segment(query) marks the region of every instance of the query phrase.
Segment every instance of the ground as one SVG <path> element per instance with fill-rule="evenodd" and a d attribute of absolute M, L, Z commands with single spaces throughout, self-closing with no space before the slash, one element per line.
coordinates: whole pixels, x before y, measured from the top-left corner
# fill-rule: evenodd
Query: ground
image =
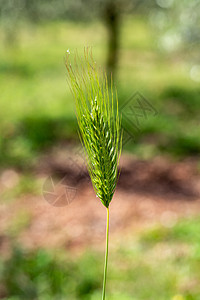
<path fill-rule="evenodd" d="M 60 155 L 54 156 L 54 152 L 42 158 L 34 170 L 39 183 L 39 193 L 27 193 L 22 195 L 16 200 L 5 201 L 0 208 L 1 217 L 0 222 L 1 250 L 5 253 L 13 239 L 28 249 L 41 247 L 48 248 L 63 248 L 72 251 L 78 251 L 90 246 L 103 247 L 105 237 L 106 209 L 95 195 L 86 170 L 81 161 L 76 160 L 75 166 L 75 157 L 68 159 L 64 164 L 60 150 Z M 110 224 L 111 240 L 115 244 L 115 240 L 143 229 L 159 224 L 167 228 L 173 227 L 180 217 L 186 217 L 198 215 L 200 210 L 200 176 L 195 158 L 179 162 L 173 162 L 166 158 L 156 158 L 151 161 L 139 160 L 124 154 L 121 160 L 121 172 L 118 187 L 110 206 Z M 7 170 L 1 173 L 1 185 L 5 196 L 6 190 L 5 184 L 12 185 L 12 179 L 15 183 L 18 173 L 11 170 Z M 55 191 L 51 190 L 51 178 L 55 186 Z M 59 175 L 57 180 L 61 183 L 56 185 L 55 173 Z M 9 174 L 9 180 L 5 180 Z"/>

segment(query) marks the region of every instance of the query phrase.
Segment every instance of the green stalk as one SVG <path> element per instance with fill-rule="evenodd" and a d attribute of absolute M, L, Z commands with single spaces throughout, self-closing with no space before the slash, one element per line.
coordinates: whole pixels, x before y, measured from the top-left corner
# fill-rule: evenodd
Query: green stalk
<path fill-rule="evenodd" d="M 108 254 L 109 238 L 109 207 L 107 207 L 107 218 L 106 235 L 106 242 L 105 257 L 104 274 L 103 284 L 102 299 L 103 300 L 105 300 L 106 286 L 107 272 L 108 258 Z"/>
<path fill-rule="evenodd" d="M 80 138 L 82 143 L 85 154 L 88 170 L 96 195 L 107 209 L 106 245 L 105 254 L 105 259 L 102 300 L 105 300 L 108 257 L 109 223 L 109 206 L 114 194 L 119 176 L 118 168 L 122 145 L 121 122 L 118 112 L 118 103 L 117 94 L 114 95 L 112 87 L 112 79 L 110 89 L 108 86 L 106 73 L 100 71 L 95 62 L 89 49 L 85 49 L 83 59 L 79 58 L 78 54 L 75 54 L 74 65 L 70 63 L 69 50 L 66 59 L 66 65 L 68 73 L 69 84 L 75 100 L 77 121 L 78 121 Z"/>

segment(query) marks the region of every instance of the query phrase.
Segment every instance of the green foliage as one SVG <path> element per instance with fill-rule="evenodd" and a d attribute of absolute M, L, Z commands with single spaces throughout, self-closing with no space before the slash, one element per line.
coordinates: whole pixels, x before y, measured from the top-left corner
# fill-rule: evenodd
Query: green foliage
<path fill-rule="evenodd" d="M 189 115 L 196 115 L 199 113 L 200 107 L 200 103 L 199 98 L 200 94 L 200 90 L 199 88 L 193 89 L 185 87 L 171 86 L 163 92 L 163 98 L 168 102 L 174 103 L 179 110 L 179 113 L 181 113 L 186 116 Z"/>
<path fill-rule="evenodd" d="M 10 299 L 12 297 L 17 300 L 22 299 L 38 299 L 47 300 L 54 299 L 58 300 L 65 299 L 88 299 L 88 296 L 93 293 L 94 290 L 98 290 L 100 286 L 100 281 L 98 280 L 99 262 L 96 256 L 92 255 L 88 256 L 87 253 L 75 262 L 71 259 L 63 259 L 62 254 L 56 257 L 51 254 L 50 252 L 40 249 L 34 252 L 28 252 L 18 247 L 14 247 L 10 258 L 3 261 L 1 259 L 0 270 L 0 278 L 1 282 L 0 291 L 0 299 Z"/>
<path fill-rule="evenodd" d="M 30 115 L 25 117 L 21 119 L 21 122 L 14 124 L 13 128 L 5 130 L 2 135 L 2 140 L 0 140 L 0 150 L 1 148 L 0 162 L 2 167 L 6 167 L 8 165 L 16 166 L 24 170 L 30 168 L 35 162 L 34 158 L 42 151 L 44 151 L 57 143 L 72 139 L 75 140 L 77 139 L 76 134 L 77 127 L 76 120 L 72 116 L 66 117 L 54 118 L 44 115 L 38 114 L 34 115 Z"/>
<path fill-rule="evenodd" d="M 0 111 L 0 162 L 1 168 L 11 166 L 29 169 L 40 154 L 49 148 L 65 141 L 77 140 L 77 124 L 73 109 L 73 100 L 70 92 L 66 85 L 64 74 L 65 70 L 63 60 L 64 53 L 67 48 L 76 49 L 83 48 L 85 44 L 93 45 L 94 54 L 98 64 L 104 65 L 106 54 L 106 47 L 105 28 L 98 22 L 91 23 L 53 22 L 40 24 L 35 27 L 31 27 L 27 24 L 23 24 L 19 31 L 18 47 L 8 49 L 2 42 L 0 49 L 1 60 L 0 65 L 0 88 L 1 92 Z M 119 109 L 136 90 L 145 96 L 158 112 L 158 116 L 151 118 L 139 118 L 141 126 L 136 138 L 127 143 L 124 148 L 138 156 L 146 155 L 150 148 L 155 149 L 150 151 L 151 156 L 165 154 L 180 156 L 193 155 L 199 153 L 199 135 L 198 131 L 199 125 L 199 83 L 191 80 L 188 71 L 188 63 L 185 59 L 185 52 L 168 55 L 160 51 L 156 42 L 157 35 L 142 17 L 135 16 L 124 18 L 121 28 L 121 47 L 119 67 L 116 79 L 119 102 Z M 127 130 L 132 131 L 133 127 L 127 122 Z M 3 38 L 3 27 L 0 25 L 0 34 Z M 134 36 L 132 33 L 134 27 Z"/>
<path fill-rule="evenodd" d="M 115 106 L 113 93 L 111 85 L 111 91 L 109 91 L 106 74 L 98 69 L 90 51 L 85 49 L 84 58 L 84 63 L 76 53 L 75 60 L 75 67 L 73 68 L 69 60 L 70 54 L 67 55 L 66 65 L 69 77 L 69 82 L 76 104 L 76 112 L 80 133 L 80 137 L 83 144 L 86 155 L 87 163 L 89 172 L 96 194 L 104 205 L 104 206 L 108 207 L 115 191 L 118 177 L 118 165 L 121 152 L 121 147 L 122 143 L 121 134 L 120 122 L 118 114 L 118 102 L 116 97 L 116 104 Z"/>
<path fill-rule="evenodd" d="M 198 229 L 200 225 L 200 217 L 180 220 L 173 226 L 169 228 L 159 225 L 136 234 L 131 232 L 123 238 L 123 234 L 119 241 L 110 251 L 109 284 L 107 288 L 107 300 L 156 300 L 199 300 L 200 290 L 199 277 L 200 279 L 200 235 Z M 74 254 L 66 253 L 66 249 L 62 252 L 57 252 L 53 255 L 48 251 L 40 249 L 36 251 L 27 251 L 14 247 L 9 258 L 6 259 L 1 256 L 0 261 L 0 298 L 8 300 L 36 299 L 43 300 L 49 300 L 54 299 L 63 300 L 67 299 L 74 300 L 97 300 L 101 299 L 101 276 L 102 268 L 101 264 L 102 256 L 102 252 L 89 250 L 74 258 Z"/>

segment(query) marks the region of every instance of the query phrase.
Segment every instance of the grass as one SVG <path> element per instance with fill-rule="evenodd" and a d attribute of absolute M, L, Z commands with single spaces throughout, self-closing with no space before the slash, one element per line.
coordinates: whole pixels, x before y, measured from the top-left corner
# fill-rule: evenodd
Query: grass
<path fill-rule="evenodd" d="M 199 281 L 200 275 L 200 236 L 198 232 L 200 221 L 199 217 L 179 220 L 172 228 L 157 225 L 143 231 L 137 235 L 129 233 L 126 237 L 121 236 L 120 242 L 114 243 L 116 246 L 110 248 L 109 281 L 107 299 L 112 300 L 118 299 L 123 300 L 200 300 L 200 295 Z M 61 251 L 53 254 L 49 251 L 39 249 L 34 252 L 29 252 L 21 249 L 15 246 L 11 257 L 7 260 L 1 258 L 0 271 L 1 285 L 0 292 L 2 299 L 13 299 L 17 300 L 22 299 L 34 299 L 44 300 L 49 299 L 77 299 L 92 300 L 101 298 L 101 281 L 102 271 L 101 264 L 103 253 L 99 251 L 88 250 L 77 257 L 72 256 Z M 4 298 L 2 296 L 4 290 Z"/>
<path fill-rule="evenodd" d="M 47 148 L 66 140 L 77 140 L 76 127 L 72 97 L 66 83 L 64 61 L 65 52 L 69 47 L 72 52 L 75 48 L 82 48 L 88 45 L 93 46 L 93 52 L 98 64 L 104 64 L 106 57 L 106 43 L 107 37 L 105 28 L 99 22 L 75 24 L 71 22 L 56 22 L 52 23 L 41 24 L 35 27 L 25 24 L 20 29 L 18 35 L 18 43 L 15 48 L 8 48 L 2 43 L 0 47 L 1 60 L 0 65 L 0 87 L 1 91 L 0 112 L 0 129 L 1 133 L 0 142 L 1 151 L 0 160 L 2 167 L 13 165 L 20 168 L 29 167 L 38 154 Z M 135 16 L 124 18 L 121 30 L 121 47 L 119 59 L 119 68 L 116 82 L 120 105 L 126 101 L 132 93 L 138 90 L 145 96 L 158 111 L 158 117 L 146 120 L 140 119 L 142 125 L 137 139 L 124 148 L 138 155 L 139 144 L 143 142 L 143 149 L 150 146 L 145 141 L 145 137 L 157 134 L 153 145 L 155 149 L 151 155 L 166 153 L 177 156 L 195 155 L 200 151 L 199 138 L 195 132 L 198 125 L 199 95 L 199 85 L 190 79 L 188 69 L 190 65 L 184 58 L 184 53 L 167 53 L 160 49 L 156 39 L 157 35 L 143 18 Z"/>

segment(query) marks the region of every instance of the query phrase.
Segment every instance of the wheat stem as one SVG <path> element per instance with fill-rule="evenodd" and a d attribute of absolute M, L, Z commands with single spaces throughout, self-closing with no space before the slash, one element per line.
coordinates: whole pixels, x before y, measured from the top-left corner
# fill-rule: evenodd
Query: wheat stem
<path fill-rule="evenodd" d="M 110 90 L 109 88 L 106 73 L 98 69 L 90 51 L 87 48 L 84 52 L 84 61 L 76 53 L 75 57 L 75 62 L 73 68 L 69 59 L 69 52 L 66 58 L 66 65 L 69 77 L 69 84 L 75 99 L 77 121 L 78 121 L 80 137 L 86 157 L 87 166 L 96 195 L 107 209 L 106 245 L 105 254 L 104 276 L 103 283 L 102 300 L 105 300 L 108 257 L 109 225 L 109 205 L 113 197 L 119 176 L 118 168 L 122 145 L 121 120 L 118 113 L 118 103 L 117 94 L 113 95 L 112 80 Z"/>
<path fill-rule="evenodd" d="M 108 256 L 108 252 L 109 236 L 109 207 L 107 207 L 107 218 L 106 235 L 106 242 L 105 257 L 104 274 L 103 284 L 102 299 L 103 300 L 105 300 L 106 285 L 107 273 Z"/>

